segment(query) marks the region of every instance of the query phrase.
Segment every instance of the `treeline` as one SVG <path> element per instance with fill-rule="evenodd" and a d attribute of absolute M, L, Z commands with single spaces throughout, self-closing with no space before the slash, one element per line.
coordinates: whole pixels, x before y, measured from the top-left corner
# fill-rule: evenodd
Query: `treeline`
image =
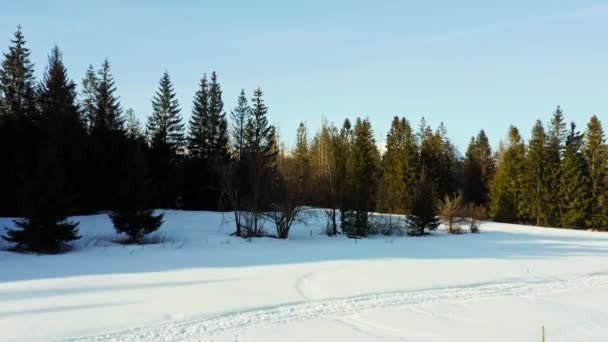
<path fill-rule="evenodd" d="M 269 119 L 261 88 L 248 95 L 242 90 L 233 109 L 227 115 L 217 74 L 203 75 L 194 96 L 192 113 L 187 123 L 183 118 L 169 74 L 165 71 L 153 96 L 151 113 L 144 127 L 131 109 L 123 110 L 107 59 L 96 69 L 90 65 L 79 89 L 69 77 L 58 48 L 52 49 L 43 78 L 37 82 L 22 31 L 18 29 L 3 59 L 0 69 L 0 216 L 24 217 L 2 237 L 23 249 L 53 252 L 61 250 L 65 242 L 78 238 L 78 223 L 67 220 L 69 216 L 108 211 L 118 232 L 127 234 L 129 242 L 138 242 L 162 224 L 162 215 L 154 215 L 153 207 L 195 210 L 224 210 L 234 212 L 235 235 L 245 237 L 266 235 L 264 222 L 273 222 L 278 238 L 287 238 L 291 225 L 302 217 L 304 205 L 326 208 L 329 235 L 365 236 L 378 231 L 371 212 L 409 214 L 407 233 L 418 235 L 437 226 L 438 210 L 456 202 L 457 215 L 501 221 L 573 228 L 608 228 L 608 150 L 600 121 L 594 115 L 583 133 L 567 123 L 559 106 L 547 128 L 539 121 L 533 128 L 531 138 L 526 145 L 515 127 L 511 127 L 506 141 L 494 154 L 484 131 L 472 138 L 464 157 L 455 149 L 443 124 L 434 130 L 423 120 L 416 128 L 405 118 L 394 117 L 383 154 L 379 151 L 369 119 L 345 120 L 341 127 L 325 122 L 312 138 L 304 124 L 299 124 L 295 149 L 286 150 Z"/>

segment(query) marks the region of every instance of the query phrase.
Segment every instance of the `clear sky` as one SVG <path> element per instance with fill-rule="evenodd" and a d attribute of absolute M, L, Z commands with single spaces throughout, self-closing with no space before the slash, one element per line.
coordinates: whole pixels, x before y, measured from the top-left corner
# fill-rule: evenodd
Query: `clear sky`
<path fill-rule="evenodd" d="M 46 64 L 46 57 L 55 43 L 61 48 L 71 77 L 79 83 L 88 64 L 98 66 L 106 56 L 110 60 L 123 107 L 132 107 L 143 120 L 151 111 L 151 100 L 163 71 L 168 70 L 174 82 L 185 121 L 190 117 L 192 98 L 202 74 L 216 69 L 223 89 L 226 110 L 233 108 L 241 87 L 249 94 L 259 85 L 264 91 L 271 121 L 277 124 L 285 141 L 292 144 L 298 122 L 305 121 L 312 132 L 319 128 L 322 116 L 340 125 L 345 117 L 366 116 L 370 118 L 379 141 L 383 141 L 393 115 L 405 115 L 416 127 L 422 115 L 434 126 L 443 121 L 458 148 L 464 150 L 471 135 L 484 127 L 494 144 L 504 137 L 510 124 L 516 124 L 527 138 L 535 118 L 548 120 L 555 107 L 561 104 L 568 119 L 584 125 L 591 114 L 597 114 L 608 126 L 608 1 L 525 0 L 497 1 L 473 0 L 449 1 L 356 1 L 124 1 L 66 1 L 0 0 L 0 50 L 5 51 L 17 25 L 21 23 L 39 75 Z"/>

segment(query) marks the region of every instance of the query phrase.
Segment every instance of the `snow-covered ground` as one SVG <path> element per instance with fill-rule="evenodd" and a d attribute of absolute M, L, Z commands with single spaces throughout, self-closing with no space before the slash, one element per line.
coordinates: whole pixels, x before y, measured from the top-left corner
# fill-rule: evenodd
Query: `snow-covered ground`
<path fill-rule="evenodd" d="M 7 341 L 337 341 L 540 341 L 541 325 L 546 327 L 546 341 L 608 341 L 608 234 L 486 223 L 480 234 L 448 235 L 442 230 L 425 237 L 374 237 L 357 241 L 343 237 L 330 238 L 322 234 L 324 222 L 295 226 L 288 241 L 266 238 L 249 241 L 228 236 L 233 227 L 217 213 L 168 211 L 160 245 L 126 246 L 111 242 L 117 238 L 106 215 L 79 217 L 82 239 L 75 243 L 75 250 L 67 254 L 48 256 L 24 255 L 0 251 L 0 341 Z M 10 219 L 0 219 L 0 226 L 11 226 Z"/>

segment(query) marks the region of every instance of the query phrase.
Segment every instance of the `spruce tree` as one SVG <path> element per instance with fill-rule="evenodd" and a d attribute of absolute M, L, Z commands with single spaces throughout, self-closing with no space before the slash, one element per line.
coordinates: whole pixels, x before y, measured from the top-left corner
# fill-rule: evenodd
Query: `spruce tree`
<path fill-rule="evenodd" d="M 260 88 L 255 90 L 252 100 L 252 107 L 247 122 L 245 133 L 245 150 L 247 154 L 256 153 L 268 153 L 270 150 L 270 141 L 269 139 L 272 127 L 268 122 L 267 115 L 268 109 L 263 100 L 263 93 Z"/>
<path fill-rule="evenodd" d="M 95 112 L 94 121 L 92 124 L 91 133 L 94 135 L 104 136 L 111 135 L 120 135 L 124 134 L 124 119 L 122 116 L 122 110 L 118 98 L 115 94 L 116 90 L 114 80 L 110 70 L 110 64 L 106 58 L 98 72 L 95 102 Z"/>
<path fill-rule="evenodd" d="M 74 139 L 81 136 L 84 132 L 84 128 L 82 124 L 76 100 L 75 84 L 68 78 L 66 69 L 63 63 L 62 54 L 56 45 L 49 56 L 49 63 L 43 80 L 38 89 L 39 106 L 41 115 L 41 120 L 50 137 L 55 143 L 58 140 L 68 140 L 64 143 L 71 144 L 78 144 Z M 59 145 L 62 149 L 65 144 Z"/>
<path fill-rule="evenodd" d="M 478 147 L 477 142 L 472 136 L 465 155 L 464 168 L 463 200 L 467 203 L 484 204 L 484 196 L 487 190 L 485 186 L 482 174 L 482 170 L 481 163 L 478 157 L 477 152 Z"/>
<path fill-rule="evenodd" d="M 81 121 L 80 113 L 76 101 L 75 84 L 68 77 L 59 48 L 55 45 L 49 57 L 49 63 L 41 83 L 38 88 L 38 104 L 40 115 L 39 124 L 44 142 L 55 147 L 58 159 L 64 166 L 66 175 L 80 192 L 74 193 L 76 203 L 80 203 L 88 195 L 82 191 L 86 182 L 90 181 L 83 166 L 82 162 L 85 156 L 86 131 Z"/>
<path fill-rule="evenodd" d="M 355 217 L 353 207 L 352 184 L 352 161 L 353 133 L 352 125 L 349 119 L 345 119 L 339 133 L 339 137 L 336 141 L 336 158 L 338 179 L 342 180 L 339 185 L 340 226 L 343 233 L 351 232 L 355 229 L 354 225 Z"/>
<path fill-rule="evenodd" d="M 405 121 L 396 116 L 394 116 L 391 127 L 386 139 L 386 150 L 382 158 L 382 173 L 378 193 L 378 209 L 381 212 L 396 213 L 404 213 L 406 210 L 405 198 L 407 193 L 405 172 L 406 162 L 406 155 L 405 148 L 406 140 Z"/>
<path fill-rule="evenodd" d="M 211 75 L 209 90 L 209 117 L 207 133 L 209 134 L 208 138 L 206 139 L 208 144 L 208 153 L 207 157 L 216 167 L 218 163 L 224 163 L 229 159 L 228 146 L 228 133 L 227 129 L 228 125 L 225 113 L 223 109 L 222 91 L 215 71 L 213 71 Z"/>
<path fill-rule="evenodd" d="M 257 88 L 251 101 L 252 107 L 248 117 L 245 131 L 244 152 L 244 162 L 243 171 L 232 176 L 237 177 L 244 174 L 244 179 L 233 179 L 232 182 L 240 196 L 239 204 L 248 211 L 246 220 L 246 236 L 261 236 L 263 228 L 261 224 L 262 213 L 269 205 L 272 185 L 276 178 L 277 172 L 276 160 L 278 148 L 275 128 L 269 124 L 267 118 L 268 108 L 264 103 L 262 90 Z M 237 231 L 241 230 L 237 225 Z"/>
<path fill-rule="evenodd" d="M 562 160 L 564 155 L 567 131 L 563 111 L 559 105 L 554 112 L 548 134 L 546 163 L 547 171 L 547 197 L 546 201 L 547 211 L 547 225 L 552 226 L 560 225 L 561 220 L 559 206 L 560 199 L 558 196 L 559 193 L 560 173 L 562 169 Z"/>
<path fill-rule="evenodd" d="M 411 213 L 407 216 L 406 229 L 408 235 L 417 236 L 421 236 L 427 231 L 432 231 L 436 230 L 440 223 L 438 208 L 438 202 L 435 188 L 436 188 L 431 179 L 426 176 L 425 170 L 422 170 L 421 177 L 415 190 L 414 202 L 411 209 Z"/>
<path fill-rule="evenodd" d="M 561 227 L 582 229 L 580 228 L 585 228 L 589 218 L 589 209 L 593 199 L 589 195 L 591 192 L 588 168 L 584 155 L 581 151 L 583 135 L 576 131 L 577 130 L 573 122 L 571 128 L 566 140 L 563 163 L 562 162 L 559 183 L 559 192 L 557 197 L 560 203 L 561 223 Z"/>
<path fill-rule="evenodd" d="M 66 243 L 79 239 L 78 232 L 78 222 L 69 221 L 67 217 L 73 213 L 73 199 L 72 192 L 69 186 L 64 168 L 53 146 L 48 144 L 40 157 L 34 174 L 27 182 L 26 192 L 25 215 L 24 219 L 14 221 L 16 228 L 7 229 L 7 234 L 2 237 L 11 243 L 15 243 L 18 250 L 32 251 L 40 253 L 59 253 L 66 247 Z"/>
<path fill-rule="evenodd" d="M 489 142 L 484 130 L 481 130 L 476 137 L 472 137 L 466 152 L 464 163 L 464 181 L 463 186 L 464 190 L 463 199 L 466 202 L 472 202 L 479 205 L 487 205 L 489 196 L 490 184 L 495 172 L 495 162 Z"/>
<path fill-rule="evenodd" d="M 421 123 L 420 134 L 420 167 L 424 169 L 431 181 L 435 184 L 438 196 L 441 197 L 455 193 L 458 188 L 457 178 L 458 162 L 454 147 L 447 135 L 446 128 L 442 122 L 435 132 L 427 125 L 424 118 Z"/>
<path fill-rule="evenodd" d="M 192 115 L 189 124 L 188 146 L 190 157 L 200 159 L 198 160 L 203 160 L 207 154 L 207 140 L 208 135 L 207 130 L 209 126 L 209 91 L 207 78 L 205 74 L 199 83 L 199 88 L 196 93 L 194 98 Z"/>
<path fill-rule="evenodd" d="M 524 178 L 525 174 L 525 147 L 517 127 L 511 126 L 509 130 L 507 145 L 500 154 L 496 174 L 491 184 L 490 195 L 490 214 L 493 219 L 499 222 L 506 222 L 510 223 L 517 222 L 522 216 Z"/>
<path fill-rule="evenodd" d="M 34 67 L 30 60 L 30 50 L 25 46 L 26 42 L 20 26 L 18 26 L 8 52 L 3 54 L 5 55 L 0 67 L 0 116 L 5 115 L 9 115 L 15 117 L 33 117 L 36 113 L 36 101 L 34 71 Z"/>
<path fill-rule="evenodd" d="M 379 168 L 379 155 L 370 122 L 367 119 L 363 120 L 358 118 L 354 126 L 352 148 L 350 152 L 350 159 L 347 178 L 350 182 L 350 190 L 352 208 L 354 211 L 354 221 L 350 227 L 350 231 L 346 231 L 347 234 L 357 236 L 367 236 L 370 231 L 369 216 L 370 212 L 374 210 L 376 197 L 377 183 Z"/>
<path fill-rule="evenodd" d="M 98 71 L 94 96 L 94 115 L 90 123 L 90 135 L 87 156 L 85 162 L 87 169 L 86 173 L 90 180 L 82 191 L 89 194 L 86 201 L 89 210 L 111 209 L 114 204 L 114 198 L 122 177 L 123 167 L 127 158 L 125 145 L 127 141 L 124 128 L 124 120 L 120 103 L 116 91 L 115 83 L 111 72 L 109 62 L 106 58 Z"/>
<path fill-rule="evenodd" d="M 608 146 L 606 145 L 605 134 L 601 123 L 597 116 L 592 116 L 588 124 L 584 139 L 584 145 L 583 150 L 589 169 L 589 175 L 591 183 L 591 191 L 590 193 L 592 200 L 587 226 L 591 228 L 602 229 L 608 227 Z"/>
<path fill-rule="evenodd" d="M 82 81 L 82 90 L 80 102 L 80 106 L 82 115 L 82 121 L 89 132 L 91 131 L 94 126 L 96 116 L 97 94 L 98 81 L 96 72 L 91 64 L 89 66 Z"/>
<path fill-rule="evenodd" d="M 158 90 L 152 101 L 153 113 L 148 119 L 147 129 L 150 139 L 152 149 L 167 150 L 171 161 L 174 162 L 178 155 L 182 153 L 183 145 L 183 131 L 184 127 L 180 113 L 179 104 L 172 84 L 168 73 L 166 71 L 161 78 Z"/>
<path fill-rule="evenodd" d="M 231 113 L 232 123 L 232 140 L 235 158 L 240 161 L 245 147 L 245 132 L 249 115 L 251 109 L 248 104 L 248 102 L 244 90 L 243 88 L 240 93 L 237 101 L 237 105 Z"/>
<path fill-rule="evenodd" d="M 158 188 L 159 201 L 158 205 L 164 208 L 174 208 L 180 205 L 179 201 L 179 189 L 181 158 L 183 151 L 183 126 L 178 102 L 169 76 L 166 71 L 159 81 L 159 88 L 152 100 L 153 112 L 149 118 L 146 126 L 151 146 L 151 163 L 154 174 L 155 184 Z"/>
<path fill-rule="evenodd" d="M 531 138 L 528 145 L 528 149 L 525 161 L 526 168 L 525 171 L 525 179 L 526 183 L 524 197 L 525 195 L 525 212 L 530 219 L 534 220 L 536 225 L 550 225 L 549 219 L 551 208 L 549 205 L 550 195 L 550 185 L 551 175 L 549 165 L 549 158 L 546 147 L 548 138 L 541 122 L 538 119 L 533 128 Z"/>
<path fill-rule="evenodd" d="M 114 226 L 117 233 L 127 235 L 126 243 L 142 243 L 145 236 L 159 229 L 163 222 L 163 218 L 164 214 L 155 215 L 153 210 L 154 198 L 152 180 L 148 168 L 143 147 L 141 144 L 137 144 L 132 156 L 131 162 L 127 166 L 126 175 L 121 183 L 117 198 L 117 205 L 114 210 L 109 213 L 110 218 Z"/>
<path fill-rule="evenodd" d="M 130 108 L 125 111 L 125 128 L 127 137 L 132 141 L 139 142 L 145 138 L 141 123 L 137 117 L 133 109 Z"/>

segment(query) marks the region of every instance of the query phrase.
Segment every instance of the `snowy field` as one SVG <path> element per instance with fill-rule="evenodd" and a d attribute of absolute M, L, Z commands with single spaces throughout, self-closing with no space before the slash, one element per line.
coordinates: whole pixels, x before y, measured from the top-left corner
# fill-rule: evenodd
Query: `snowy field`
<path fill-rule="evenodd" d="M 162 242 L 156 245 L 126 246 L 111 242 L 117 238 L 106 215 L 79 217 L 81 238 L 69 254 L 49 256 L 22 255 L 0 250 L 0 341 L 396 341 L 540 341 L 542 325 L 546 327 L 546 342 L 608 341 L 608 234 L 486 223 L 479 234 L 447 235 L 443 229 L 427 237 L 375 237 L 357 241 L 342 237 L 330 238 L 322 234 L 324 222 L 295 226 L 288 241 L 266 238 L 249 241 L 228 236 L 233 227 L 223 222 L 221 213 L 167 211 L 162 229 Z M 0 226 L 10 226 L 10 219 L 0 219 Z"/>

